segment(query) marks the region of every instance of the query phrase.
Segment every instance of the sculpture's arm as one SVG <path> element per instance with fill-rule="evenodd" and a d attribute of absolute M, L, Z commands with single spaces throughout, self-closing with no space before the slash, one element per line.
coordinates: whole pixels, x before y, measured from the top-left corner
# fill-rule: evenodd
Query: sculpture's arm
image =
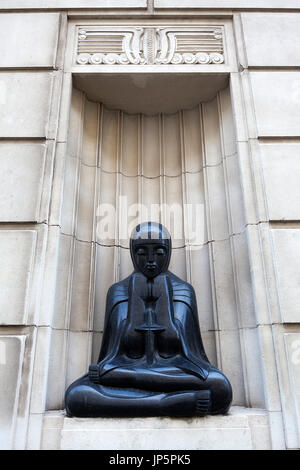
<path fill-rule="evenodd" d="M 111 351 L 113 346 L 113 342 L 115 335 L 118 331 L 119 324 L 127 314 L 128 297 L 128 293 L 123 285 L 124 281 L 123 283 L 112 285 L 107 292 L 106 301 L 105 319 L 104 320 L 103 337 L 98 360 L 98 363 L 104 359 Z M 124 309 L 122 304 L 126 303 L 126 308 Z M 112 330 L 114 330 L 115 334 L 112 334 Z"/>
<path fill-rule="evenodd" d="M 97 364 L 91 364 L 89 368 L 89 377 L 92 382 L 99 383 L 100 379 L 101 369 L 104 363 L 114 358 L 118 354 L 120 345 L 120 339 L 122 328 L 122 323 L 127 311 L 127 297 L 121 294 L 112 286 L 107 293 L 106 304 L 106 309 L 103 334 L 103 339 Z"/>
<path fill-rule="evenodd" d="M 198 314 L 197 307 L 197 303 L 194 288 L 189 285 L 181 291 L 179 295 L 175 295 L 174 300 L 174 305 L 175 317 L 179 323 L 184 342 L 188 345 L 188 349 L 192 354 L 195 359 L 200 357 L 209 363 L 208 359 L 205 352 L 201 336 Z"/>

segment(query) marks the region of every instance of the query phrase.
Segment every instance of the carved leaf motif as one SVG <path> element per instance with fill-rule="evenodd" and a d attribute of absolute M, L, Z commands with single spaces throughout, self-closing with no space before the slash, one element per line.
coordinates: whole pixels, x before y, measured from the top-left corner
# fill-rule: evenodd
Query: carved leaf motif
<path fill-rule="evenodd" d="M 196 27 L 177 27 L 173 26 L 163 28 L 147 27 L 122 27 L 118 26 L 112 27 L 88 27 L 78 30 L 77 63 L 81 65 L 112 65 L 116 64 L 123 65 L 133 64 L 137 65 L 190 64 L 220 64 L 224 63 L 223 46 L 223 32 L 222 27 L 218 28 L 203 25 Z"/>

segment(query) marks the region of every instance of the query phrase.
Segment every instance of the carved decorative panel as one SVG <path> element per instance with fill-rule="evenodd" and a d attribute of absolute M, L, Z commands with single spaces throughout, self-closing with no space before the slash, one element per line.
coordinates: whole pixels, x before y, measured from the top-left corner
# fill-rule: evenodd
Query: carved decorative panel
<path fill-rule="evenodd" d="M 222 26 L 215 26 L 182 27 L 125 27 L 115 26 L 78 28 L 78 37 L 76 63 L 82 65 L 111 65 L 115 64 L 124 65 L 140 65 L 187 64 L 220 64 L 224 62 L 223 32 Z"/>

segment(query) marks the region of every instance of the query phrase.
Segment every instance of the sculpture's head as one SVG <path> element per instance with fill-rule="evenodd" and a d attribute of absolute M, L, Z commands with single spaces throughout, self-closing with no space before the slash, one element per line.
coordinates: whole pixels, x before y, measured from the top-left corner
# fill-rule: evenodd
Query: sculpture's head
<path fill-rule="evenodd" d="M 135 269 L 145 275 L 148 279 L 152 279 L 161 273 L 167 271 L 169 265 L 171 253 L 171 238 L 167 229 L 159 223 L 153 222 L 145 222 L 138 225 L 132 232 L 130 240 L 130 250 L 131 256 Z"/>

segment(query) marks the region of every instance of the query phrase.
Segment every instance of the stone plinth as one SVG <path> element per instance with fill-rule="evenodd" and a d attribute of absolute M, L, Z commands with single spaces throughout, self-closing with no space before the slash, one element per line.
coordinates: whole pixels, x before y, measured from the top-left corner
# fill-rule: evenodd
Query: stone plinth
<path fill-rule="evenodd" d="M 41 448 L 49 450 L 57 449 L 66 450 L 149 450 L 208 450 L 212 449 L 229 450 L 271 449 L 267 412 L 257 409 L 250 409 L 239 407 L 232 407 L 229 414 L 225 416 L 212 416 L 201 418 L 99 418 L 82 419 L 66 417 L 63 412 L 49 412 L 45 415 Z"/>

